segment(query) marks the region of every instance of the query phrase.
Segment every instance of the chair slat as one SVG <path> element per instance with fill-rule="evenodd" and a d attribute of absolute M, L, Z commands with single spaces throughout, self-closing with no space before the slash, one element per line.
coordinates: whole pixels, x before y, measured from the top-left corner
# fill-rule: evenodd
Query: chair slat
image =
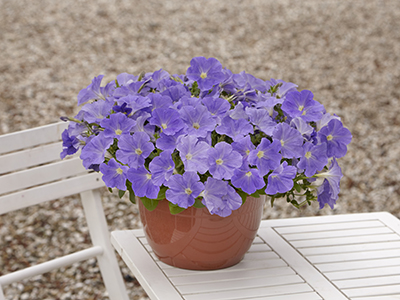
<path fill-rule="evenodd" d="M 56 123 L 39 127 L 18 132 L 7 134 L 0 136 L 0 154 L 2 154 L 10 152 L 28 148 L 61 140 L 61 134 L 67 127 L 69 123 L 63 122 Z"/>
<path fill-rule="evenodd" d="M 7 285 L 12 283 L 18 281 L 25 279 L 48 272 L 55 269 L 70 265 L 74 263 L 89 259 L 97 256 L 103 254 L 103 248 L 99 246 L 96 246 L 89 248 L 57 258 L 20 270 L 4 275 L 0 277 L 0 285 Z"/>
<path fill-rule="evenodd" d="M 16 152 L 7 154 L 0 156 L 0 175 L 10 172 L 23 169 L 42 164 L 58 160 L 60 160 L 60 154 L 62 150 L 62 142 L 55 142 L 57 143 L 49 144 L 45 145 L 34 148 Z"/>
<path fill-rule="evenodd" d="M 85 191 L 103 187 L 104 183 L 101 179 L 102 174 L 98 173 L 90 173 L 82 176 L 70 178 L 45 185 L 22 191 L 10 194 L 0 197 L 0 214 L 2 214 L 52 200 L 80 193 Z"/>
<path fill-rule="evenodd" d="M 45 165 L 17 172 L 10 173 L 0 177 L 0 194 L 5 194 L 47 183 L 56 181 L 65 178 L 85 173 L 88 171 L 82 166 L 82 163 L 78 156 L 74 158 Z"/>

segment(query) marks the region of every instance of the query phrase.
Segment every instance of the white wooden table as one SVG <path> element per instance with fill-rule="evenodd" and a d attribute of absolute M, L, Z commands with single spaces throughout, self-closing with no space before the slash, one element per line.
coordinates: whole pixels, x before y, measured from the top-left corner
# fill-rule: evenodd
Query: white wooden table
<path fill-rule="evenodd" d="M 344 299 L 367 300 L 379 300 L 400 299 L 400 220 L 388 213 L 357 214 L 273 220 L 262 221 L 257 237 L 243 261 L 230 268 L 214 271 L 192 271 L 175 268 L 158 261 L 147 244 L 142 230 L 112 231 L 112 244 L 148 294 L 151 299 L 186 299 L 190 300 L 237 299 L 262 299 L 279 300 L 283 299 L 310 300 L 316 299 L 337 300 Z"/>

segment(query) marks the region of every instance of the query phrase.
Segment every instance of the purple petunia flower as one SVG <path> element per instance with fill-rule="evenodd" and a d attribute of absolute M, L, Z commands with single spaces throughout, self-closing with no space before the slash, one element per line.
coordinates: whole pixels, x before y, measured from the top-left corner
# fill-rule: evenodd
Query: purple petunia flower
<path fill-rule="evenodd" d="M 213 131 L 215 127 L 216 123 L 211 114 L 207 109 L 207 108 L 202 105 L 197 105 L 196 107 L 188 106 L 184 106 L 180 109 L 179 113 L 184 121 L 188 128 L 188 134 L 198 137 L 206 137 L 207 133 Z"/>
<path fill-rule="evenodd" d="M 311 137 L 314 131 L 314 128 L 310 125 L 305 122 L 302 118 L 298 117 L 291 119 L 290 126 L 291 126 L 297 129 L 303 137 L 304 136 Z"/>
<path fill-rule="evenodd" d="M 337 199 L 338 195 L 340 191 L 340 181 L 343 176 L 341 169 L 336 160 L 336 159 L 333 158 L 330 162 L 329 168 L 328 171 L 318 172 L 317 174 L 313 175 L 318 178 L 323 178 L 325 182 L 326 180 L 328 182 L 329 186 L 329 193 L 333 199 Z M 318 194 L 322 193 L 322 189 L 326 190 L 325 186 L 326 184 L 326 183 L 322 184 L 324 185 L 319 187 Z"/>
<path fill-rule="evenodd" d="M 162 108 L 166 109 L 172 106 L 172 101 L 170 97 L 159 94 L 150 93 L 147 97 L 151 100 L 152 108 L 153 111 L 158 108 Z"/>
<path fill-rule="evenodd" d="M 172 152 L 170 151 L 163 151 L 160 155 L 156 157 L 151 161 L 149 165 L 149 169 L 152 175 L 153 181 L 156 185 L 160 185 L 160 186 L 166 182 L 172 176 L 175 165 L 171 156 Z"/>
<path fill-rule="evenodd" d="M 306 90 L 300 91 L 302 92 L 294 91 L 290 92 L 286 95 L 286 99 L 283 103 L 281 107 L 283 111 L 293 118 L 297 117 L 301 117 L 304 121 L 309 122 L 316 122 L 320 120 L 325 110 L 322 104 L 317 101 L 313 100 L 313 92 Z"/>
<path fill-rule="evenodd" d="M 83 165 L 86 169 L 89 169 L 91 165 L 97 165 L 103 162 L 104 160 L 107 149 L 113 144 L 113 138 L 104 137 L 103 133 L 98 135 L 92 138 L 83 148 L 81 152 L 80 158 L 82 159 Z"/>
<path fill-rule="evenodd" d="M 101 92 L 100 85 L 104 75 L 99 75 L 93 79 L 91 84 L 85 88 L 80 91 L 77 98 L 78 100 L 78 105 L 84 104 L 90 100 L 99 99 L 105 100 L 104 96 Z"/>
<path fill-rule="evenodd" d="M 112 101 L 106 101 L 100 100 L 90 103 L 88 103 L 83 106 L 81 111 L 85 112 L 84 113 L 84 120 L 88 122 L 89 123 L 99 123 L 108 116 L 110 115 L 111 111 L 111 110 L 114 105 Z"/>
<path fill-rule="evenodd" d="M 194 172 L 186 172 L 182 175 L 178 174 L 172 175 L 165 185 L 170 188 L 166 192 L 166 197 L 168 201 L 179 206 L 183 208 L 187 208 L 191 206 L 195 203 L 195 198 L 199 196 L 199 195 L 204 188 L 203 182 L 202 184 L 198 175 Z"/>
<path fill-rule="evenodd" d="M 116 153 L 116 156 L 119 161 L 125 164 L 127 164 L 132 168 L 137 168 L 143 165 L 145 160 L 150 154 L 154 149 L 154 145 L 150 142 L 150 138 L 146 133 L 142 132 L 137 132 L 132 135 L 122 135 L 119 140 L 118 144 L 119 148 Z"/>
<path fill-rule="evenodd" d="M 66 129 L 62 132 L 63 150 L 60 155 L 60 158 L 63 159 L 68 155 L 71 155 L 75 153 L 79 150 L 80 146 L 80 143 L 79 139 L 75 136 L 70 136 L 68 129 Z"/>
<path fill-rule="evenodd" d="M 261 142 L 256 149 L 251 151 L 248 157 L 248 162 L 252 165 L 256 165 L 259 171 L 261 176 L 266 175 L 269 171 L 274 169 L 278 167 L 283 156 L 279 152 L 281 149 L 281 145 L 279 141 L 275 140 L 271 143 L 268 139 L 262 138 Z"/>
<path fill-rule="evenodd" d="M 210 145 L 203 141 L 199 141 L 195 136 L 186 135 L 188 136 L 183 136 L 179 137 L 178 142 L 176 148 L 179 151 L 180 157 L 183 162 L 186 171 L 200 172 L 198 173 L 203 174 L 208 170 L 208 157 L 207 152 L 210 147 Z"/>
<path fill-rule="evenodd" d="M 200 90 L 209 90 L 215 85 L 219 84 L 225 80 L 225 75 L 222 71 L 222 66 L 220 62 L 214 58 L 196 57 L 191 60 L 190 65 L 191 65 L 187 70 L 186 75 L 189 79 L 197 82 Z"/>
<path fill-rule="evenodd" d="M 237 152 L 233 150 L 231 145 L 225 142 L 218 142 L 214 148 L 210 148 L 207 153 L 208 155 L 209 171 L 215 179 L 225 179 L 229 180 L 233 175 L 235 169 L 239 168 L 242 164 L 242 156 Z"/>
<path fill-rule="evenodd" d="M 327 146 L 325 142 L 319 145 L 314 145 L 310 142 L 304 143 L 303 149 L 304 153 L 299 162 L 297 167 L 301 169 L 305 169 L 304 174 L 308 177 L 313 176 L 317 171 L 321 171 L 328 162 L 327 151 Z"/>
<path fill-rule="evenodd" d="M 249 107 L 245 109 L 247 114 L 250 118 L 250 122 L 263 132 L 268 135 L 272 135 L 273 132 L 277 124 L 276 123 L 270 116 L 268 111 L 264 109 L 250 108 Z"/>
<path fill-rule="evenodd" d="M 227 114 L 233 119 L 236 120 L 243 119 L 248 120 L 248 116 L 245 111 L 245 108 L 242 102 L 239 102 L 233 109 L 229 110 Z"/>
<path fill-rule="evenodd" d="M 273 138 L 279 140 L 281 144 L 281 153 L 284 158 L 297 158 L 302 156 L 302 152 L 303 138 L 299 131 L 293 128 L 289 125 L 285 123 L 279 123 L 276 127 L 273 133 Z"/>
<path fill-rule="evenodd" d="M 162 108 L 158 108 L 153 111 L 152 116 L 149 120 L 149 124 L 155 125 L 161 128 L 162 132 L 167 135 L 172 135 L 184 128 L 184 124 L 179 114 L 175 109 L 168 108 L 166 109 Z"/>
<path fill-rule="evenodd" d="M 246 193 L 250 195 L 263 187 L 264 187 L 265 183 L 262 176 L 260 175 L 259 170 L 254 168 L 250 168 L 247 166 L 242 166 L 242 168 L 240 169 L 236 169 L 233 176 L 231 180 L 232 185 L 243 190 Z"/>
<path fill-rule="evenodd" d="M 287 162 L 285 161 L 268 176 L 268 182 L 267 187 L 265 191 L 267 195 L 273 195 L 277 193 L 284 193 L 292 189 L 294 185 L 293 179 L 294 179 L 297 173 L 297 169 L 293 166 L 289 166 Z"/>
<path fill-rule="evenodd" d="M 133 115 L 140 111 L 141 111 L 147 108 L 151 107 L 151 102 L 150 98 L 141 96 L 142 95 L 128 95 L 123 97 L 122 97 L 117 100 L 118 105 L 122 105 L 125 103 L 127 104 L 127 108 L 133 109 L 130 115 Z"/>
<path fill-rule="evenodd" d="M 136 196 L 141 197 L 146 197 L 152 199 L 156 199 L 160 190 L 160 186 L 156 185 L 152 179 L 152 175 L 148 172 L 144 166 L 140 166 L 140 167 L 136 169 L 134 168 L 130 168 L 127 173 L 127 178 L 132 184 L 132 188 Z"/>
<path fill-rule="evenodd" d="M 229 186 L 228 182 L 222 180 L 218 180 L 211 177 L 209 177 L 206 182 L 204 186 L 204 192 L 202 193 L 203 199 L 202 203 L 205 205 L 211 214 L 215 214 L 224 217 L 231 215 L 232 211 L 238 209 L 242 204 L 242 200 L 233 187 Z"/>
<path fill-rule="evenodd" d="M 324 208 L 325 204 L 327 204 L 333 209 L 336 202 L 338 198 L 338 196 L 334 196 L 330 187 L 328 180 L 324 180 L 321 186 L 318 187 L 317 192 L 317 199 L 319 203 L 319 207 L 320 209 Z"/>
<path fill-rule="evenodd" d="M 248 156 L 253 149 L 254 151 L 255 147 L 253 143 L 252 143 L 250 135 L 248 135 L 244 137 L 240 139 L 239 139 L 231 144 L 234 150 L 240 153 L 242 157 L 243 161 L 243 164 L 247 162 L 248 158 Z"/>
<path fill-rule="evenodd" d="M 227 100 L 220 98 L 206 97 L 202 99 L 202 103 L 206 106 L 208 110 L 211 114 L 218 124 L 220 124 L 221 120 L 225 115 L 228 110 L 229 110 L 231 106 L 229 102 Z"/>
<path fill-rule="evenodd" d="M 162 132 L 161 131 L 160 136 L 156 141 L 156 147 L 162 150 L 167 151 L 173 151 L 176 147 L 178 138 L 182 135 L 184 135 L 187 133 L 187 129 L 185 128 L 178 132 L 173 135 L 167 135 Z"/>
<path fill-rule="evenodd" d="M 235 120 L 228 116 L 227 116 L 222 119 L 221 125 L 217 126 L 215 130 L 217 133 L 221 134 L 225 134 L 232 138 L 235 141 L 241 138 L 250 133 L 253 133 L 253 126 L 246 120 L 245 119 L 241 119 Z"/>
<path fill-rule="evenodd" d="M 125 134 L 129 134 L 132 127 L 136 125 L 136 121 L 127 117 L 125 114 L 121 113 L 118 113 L 110 115 L 110 118 L 104 119 L 102 120 L 100 124 L 104 129 L 104 136 L 107 137 L 117 138 L 122 135 Z"/>
<path fill-rule="evenodd" d="M 257 90 L 263 92 L 267 91 L 267 86 L 265 82 L 262 80 L 253 76 L 253 75 L 249 74 L 244 71 L 243 71 L 238 74 L 234 74 L 232 77 L 235 84 L 241 89 L 242 89 L 247 85 L 249 85 L 253 90 Z"/>
<path fill-rule="evenodd" d="M 343 157 L 347 151 L 347 145 L 351 142 L 352 136 L 349 130 L 343 126 L 342 122 L 336 119 L 332 119 L 328 124 L 328 125 L 324 127 L 318 132 L 318 136 L 322 137 L 326 140 L 327 144 L 327 153 L 328 157 L 332 157 L 339 158 Z"/>
<path fill-rule="evenodd" d="M 126 174 L 129 168 L 120 164 L 113 158 L 109 160 L 107 164 L 105 163 L 101 163 L 99 167 L 101 173 L 103 174 L 102 179 L 105 183 L 107 187 L 112 188 L 116 187 L 120 190 L 126 190 Z"/>
<path fill-rule="evenodd" d="M 118 75 L 117 76 L 117 81 L 119 85 L 120 86 L 124 86 L 128 85 L 133 82 L 137 82 L 139 76 L 137 76 L 130 74 L 126 73 L 122 73 Z"/>

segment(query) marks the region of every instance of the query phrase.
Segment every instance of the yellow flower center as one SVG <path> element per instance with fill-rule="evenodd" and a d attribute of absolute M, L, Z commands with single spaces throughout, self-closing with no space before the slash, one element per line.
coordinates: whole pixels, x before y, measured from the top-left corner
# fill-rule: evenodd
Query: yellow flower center
<path fill-rule="evenodd" d="M 141 155 L 142 154 L 142 150 L 139 148 L 138 147 L 135 151 L 135 152 L 137 155 Z"/>
<path fill-rule="evenodd" d="M 305 156 L 308 160 L 312 155 L 312 154 L 309 150 L 308 152 L 306 152 Z"/>
<path fill-rule="evenodd" d="M 207 77 L 207 73 L 203 72 L 200 74 L 200 76 L 203 80 L 204 79 Z"/>
<path fill-rule="evenodd" d="M 300 105 L 298 108 L 299 111 L 303 111 L 304 107 L 303 105 Z"/>
<path fill-rule="evenodd" d="M 334 138 L 333 137 L 332 135 L 328 135 L 327 138 L 328 141 L 330 141 Z"/>
<path fill-rule="evenodd" d="M 251 150 L 246 150 L 246 155 L 249 155 L 250 151 Z"/>
<path fill-rule="evenodd" d="M 146 177 L 149 181 L 151 179 L 152 175 L 150 174 L 146 174 Z"/>
<path fill-rule="evenodd" d="M 187 156 L 185 156 L 187 160 L 191 160 L 193 156 L 189 153 L 187 154 L 185 155 Z"/>
<path fill-rule="evenodd" d="M 258 151 L 257 156 L 257 157 L 261 159 L 263 156 L 264 158 L 264 151 Z"/>
<path fill-rule="evenodd" d="M 116 131 L 115 129 L 115 133 L 118 135 L 121 135 L 122 134 L 122 130 L 121 129 L 117 129 Z"/>
<path fill-rule="evenodd" d="M 245 175 L 248 177 L 252 176 L 252 175 L 251 171 L 248 171 Z"/>
<path fill-rule="evenodd" d="M 166 129 L 167 128 L 167 124 L 163 123 L 161 125 L 163 129 Z"/>
<path fill-rule="evenodd" d="M 116 171 L 119 175 L 123 174 L 123 170 L 120 168 L 119 167 Z"/>
<path fill-rule="evenodd" d="M 193 124 L 193 128 L 198 129 L 200 128 L 199 122 L 198 124 L 197 122 Z"/>
<path fill-rule="evenodd" d="M 221 165 L 223 164 L 223 160 L 219 158 L 219 159 L 216 160 L 216 164 Z"/>
<path fill-rule="evenodd" d="M 280 141 L 282 148 L 285 144 L 285 141 L 284 140 L 280 140 Z"/>
<path fill-rule="evenodd" d="M 186 194 L 190 195 L 192 192 L 192 190 L 190 188 L 186 188 L 185 191 Z"/>

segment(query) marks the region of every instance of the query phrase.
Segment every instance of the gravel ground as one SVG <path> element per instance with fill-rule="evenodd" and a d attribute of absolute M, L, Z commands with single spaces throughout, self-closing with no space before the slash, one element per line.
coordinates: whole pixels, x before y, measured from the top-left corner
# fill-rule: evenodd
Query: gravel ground
<path fill-rule="evenodd" d="M 273 209 L 266 205 L 265 218 L 277 218 L 346 213 L 388 211 L 400 217 L 400 78 L 400 0 L 333 1 L 303 0 L 270 0 L 228 1 L 207 0 L 201 1 L 105 1 L 38 0 L 34 1 L 0 0 L 0 134 L 11 132 L 58 121 L 59 116 L 77 113 L 76 96 L 80 89 L 86 87 L 94 76 L 104 74 L 107 82 L 122 72 L 137 74 L 143 71 L 154 71 L 162 68 L 172 73 L 185 73 L 192 56 L 215 57 L 235 73 L 243 70 L 265 80 L 275 78 L 296 83 L 300 89 L 310 89 L 327 110 L 338 114 L 354 136 L 348 154 L 339 161 L 344 175 L 340 197 L 334 210 L 309 207 L 299 210 L 278 202 Z M 0 274 L 83 247 L 90 242 L 79 199 L 68 198 L 0 217 L 0 234 L 1 248 L 7 251 L 0 258 Z M 5 287 L 6 299 L 108 299 L 95 260 L 36 277 L 31 280 Z M 111 230 L 139 227 L 136 207 L 104 191 L 104 205 Z M 120 261 L 131 299 L 148 299 L 145 294 L 124 264 Z"/>

